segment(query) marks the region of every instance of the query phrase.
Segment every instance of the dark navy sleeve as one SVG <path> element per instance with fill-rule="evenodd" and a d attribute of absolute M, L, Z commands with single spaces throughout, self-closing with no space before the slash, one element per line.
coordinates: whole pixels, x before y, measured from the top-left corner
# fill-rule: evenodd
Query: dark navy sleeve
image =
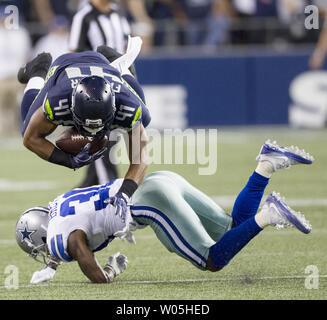
<path fill-rule="evenodd" d="M 143 110 L 142 105 L 140 102 L 139 104 L 131 103 L 131 101 L 127 101 L 129 102 L 116 104 L 116 108 L 117 108 L 115 115 L 115 116 L 111 129 L 120 128 L 121 128 L 127 131 L 130 131 L 137 127 L 141 122 L 142 120 L 142 112 Z"/>
<path fill-rule="evenodd" d="M 133 76 L 125 76 L 121 78 L 122 80 L 122 84 L 119 91 L 116 95 L 116 106 L 117 108 L 114 121 L 110 129 L 121 128 L 127 131 L 131 131 L 132 130 L 142 123 L 146 127 L 151 120 L 150 114 L 145 104 L 145 99 L 143 91 L 138 83 Z"/>
<path fill-rule="evenodd" d="M 123 75 L 122 78 L 132 87 L 142 100 L 144 103 L 145 105 L 146 103 L 145 96 L 143 90 L 140 85 L 138 81 L 133 76 L 126 74 L 128 75 Z"/>
<path fill-rule="evenodd" d="M 149 111 L 147 107 L 143 106 L 142 107 L 142 121 L 141 119 L 144 128 L 146 128 L 149 124 L 151 121 L 151 116 Z"/>
<path fill-rule="evenodd" d="M 146 100 L 144 92 L 141 86 L 137 80 L 133 76 L 129 75 L 123 75 L 122 77 L 135 91 L 144 103 L 141 107 L 142 107 L 142 117 L 141 121 L 144 127 L 147 127 L 151 121 L 151 116 L 149 111 L 147 107 L 146 106 Z"/>

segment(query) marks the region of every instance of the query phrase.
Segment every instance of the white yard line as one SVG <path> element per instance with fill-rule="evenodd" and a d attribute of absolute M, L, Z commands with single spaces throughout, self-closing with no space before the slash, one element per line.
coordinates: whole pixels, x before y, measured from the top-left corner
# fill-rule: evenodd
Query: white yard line
<path fill-rule="evenodd" d="M 145 280 L 117 281 L 110 285 L 122 286 L 123 285 L 138 284 L 142 285 L 153 284 L 163 284 L 186 283 L 191 283 L 214 282 L 242 281 L 254 281 L 277 280 L 283 280 L 306 279 L 307 275 L 291 275 L 287 276 L 271 276 L 253 277 L 249 276 L 245 277 L 217 278 L 193 279 L 184 279 L 162 280 Z M 31 284 L 20 285 L 19 289 L 37 288 L 44 287 L 42 288 L 63 287 L 91 286 L 95 284 L 85 282 L 85 283 L 78 282 L 74 283 L 69 282 L 65 283 L 47 282 L 49 283 Z M 326 279 L 327 275 L 319 275 L 319 279 Z M 6 286 L 0 286 L 0 289 L 7 289 Z"/>
<path fill-rule="evenodd" d="M 14 181 L 6 179 L 0 179 L 0 192 L 6 192 L 13 191 L 17 192 L 22 191 L 46 190 L 49 190 L 54 189 L 58 187 L 58 183 L 57 182 L 49 181 Z"/>
<path fill-rule="evenodd" d="M 6 179 L 0 179 L 0 192 L 6 192 L 13 191 L 17 192 L 24 191 L 45 190 L 49 190 L 54 189 L 58 187 L 58 183 L 51 181 L 14 181 Z M 327 206 L 327 198 L 302 198 L 296 199 L 291 198 L 286 200 L 287 204 L 291 206 L 306 207 Z M 230 208 L 233 207 L 236 197 L 235 195 L 228 195 L 220 196 L 210 196 L 214 201 L 221 206 Z M 263 201 L 266 199 L 264 197 Z"/>
<path fill-rule="evenodd" d="M 12 245 L 17 243 L 16 240 L 12 239 L 0 239 L 0 245 Z"/>

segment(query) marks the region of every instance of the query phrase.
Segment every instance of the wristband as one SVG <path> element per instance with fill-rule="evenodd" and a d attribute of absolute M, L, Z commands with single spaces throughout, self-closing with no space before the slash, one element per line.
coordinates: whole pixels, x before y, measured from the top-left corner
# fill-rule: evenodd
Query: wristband
<path fill-rule="evenodd" d="M 137 183 L 131 179 L 124 179 L 124 180 L 119 190 L 119 192 L 126 194 L 130 199 L 131 197 L 134 193 L 138 187 Z"/>
<path fill-rule="evenodd" d="M 48 160 L 49 162 L 67 167 L 73 169 L 72 164 L 70 159 L 70 155 L 55 147 L 54 150 L 50 156 Z"/>
<path fill-rule="evenodd" d="M 103 270 L 102 270 L 107 282 L 107 283 L 111 283 L 114 279 L 116 275 L 114 270 L 110 267 L 112 266 L 106 265 Z M 108 271 L 106 270 L 104 269 L 108 269 Z"/>

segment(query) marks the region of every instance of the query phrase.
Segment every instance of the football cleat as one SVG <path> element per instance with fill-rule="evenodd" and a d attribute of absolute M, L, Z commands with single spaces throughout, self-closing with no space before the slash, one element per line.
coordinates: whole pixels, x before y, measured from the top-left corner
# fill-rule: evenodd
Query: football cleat
<path fill-rule="evenodd" d="M 271 142 L 271 140 L 267 140 L 262 146 L 258 156 L 256 158 L 257 162 L 268 161 L 272 166 L 274 171 L 281 169 L 288 168 L 293 165 L 300 164 L 312 164 L 314 160 L 313 156 L 303 150 L 300 150 L 297 146 L 285 147 L 279 146 L 275 141 Z"/>
<path fill-rule="evenodd" d="M 294 210 L 285 203 L 285 199 L 278 193 L 274 192 L 269 195 L 264 204 L 261 211 L 266 217 L 270 225 L 274 226 L 279 229 L 290 227 L 294 227 L 306 234 L 310 233 L 312 228 L 311 224 L 306 219 L 303 214 Z"/>
<path fill-rule="evenodd" d="M 23 84 L 27 84 L 29 80 L 34 77 L 41 77 L 45 79 L 52 62 L 52 57 L 50 53 L 47 53 L 43 52 L 36 57 L 25 65 L 24 67 L 20 68 L 17 77 L 19 82 Z"/>
<path fill-rule="evenodd" d="M 119 53 L 114 49 L 105 45 L 100 45 L 102 46 L 97 47 L 97 52 L 101 53 L 102 55 L 106 57 L 109 62 L 113 62 L 114 61 L 118 58 L 122 56 L 123 55 Z"/>

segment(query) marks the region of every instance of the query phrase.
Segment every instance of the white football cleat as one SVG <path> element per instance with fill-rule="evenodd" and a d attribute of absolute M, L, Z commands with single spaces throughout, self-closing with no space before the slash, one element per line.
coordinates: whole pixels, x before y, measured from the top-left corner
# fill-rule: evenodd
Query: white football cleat
<path fill-rule="evenodd" d="M 300 212 L 297 212 L 291 208 L 285 203 L 285 199 L 281 197 L 279 193 L 274 192 L 269 195 L 264 204 L 259 214 L 265 215 L 265 219 L 271 226 L 275 226 L 279 229 L 290 227 L 294 227 L 304 233 L 310 233 L 312 226 Z"/>
<path fill-rule="evenodd" d="M 314 160 L 313 156 L 303 150 L 300 150 L 297 146 L 285 147 L 279 146 L 275 141 L 271 142 L 271 140 L 267 140 L 262 146 L 258 156 L 255 158 L 259 162 L 268 161 L 272 166 L 274 171 L 277 171 L 279 169 L 289 168 L 290 166 L 298 164 L 312 164 Z"/>

